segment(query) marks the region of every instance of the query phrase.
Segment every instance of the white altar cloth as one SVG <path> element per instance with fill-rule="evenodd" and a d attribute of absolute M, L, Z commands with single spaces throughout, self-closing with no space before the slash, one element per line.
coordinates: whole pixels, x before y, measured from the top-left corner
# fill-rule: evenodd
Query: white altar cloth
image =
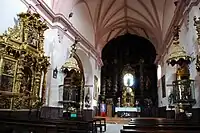
<path fill-rule="evenodd" d="M 115 112 L 140 112 L 140 107 L 115 107 Z"/>

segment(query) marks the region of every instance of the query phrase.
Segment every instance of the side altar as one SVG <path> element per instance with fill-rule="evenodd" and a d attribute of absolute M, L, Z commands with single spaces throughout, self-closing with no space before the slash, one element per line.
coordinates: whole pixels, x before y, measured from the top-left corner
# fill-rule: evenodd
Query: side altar
<path fill-rule="evenodd" d="M 40 18 L 39 14 L 27 12 L 28 13 L 20 13 L 18 16 L 18 22 L 13 28 L 9 28 L 3 35 L 0 35 L 0 111 L 4 110 L 9 111 L 16 111 L 27 110 L 38 109 L 42 106 L 45 101 L 46 79 L 46 75 L 49 64 L 49 58 L 44 55 L 44 31 L 48 28 L 46 24 Z"/>

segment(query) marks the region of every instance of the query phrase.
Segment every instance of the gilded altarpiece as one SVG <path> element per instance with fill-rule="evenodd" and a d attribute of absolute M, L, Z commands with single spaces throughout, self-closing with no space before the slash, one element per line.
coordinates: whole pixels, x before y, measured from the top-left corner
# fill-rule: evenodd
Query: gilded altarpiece
<path fill-rule="evenodd" d="M 122 98 L 121 96 L 122 100 L 122 106 L 125 107 L 133 107 L 135 102 L 135 91 L 133 87 L 134 83 L 135 71 L 129 64 L 125 66 L 122 72 L 122 77 L 123 75 L 122 79 L 123 83 Z"/>
<path fill-rule="evenodd" d="M 9 28 L 3 35 L 0 35 L 0 109 L 9 109 L 13 110 L 20 109 L 30 109 L 39 108 L 45 101 L 45 89 L 47 68 L 49 65 L 48 57 L 44 55 L 44 49 L 43 51 L 44 43 L 44 31 L 48 28 L 46 24 L 40 18 L 39 14 L 27 12 L 28 13 L 22 13 L 18 15 L 18 23 L 13 28 Z"/>

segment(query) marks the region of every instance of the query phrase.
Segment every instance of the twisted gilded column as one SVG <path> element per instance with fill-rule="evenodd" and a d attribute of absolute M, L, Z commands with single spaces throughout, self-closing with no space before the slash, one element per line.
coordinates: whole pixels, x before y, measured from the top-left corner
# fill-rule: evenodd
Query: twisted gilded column
<path fill-rule="evenodd" d="M 20 93 L 18 92 L 20 92 L 21 84 L 23 77 L 24 62 L 24 54 L 22 54 L 19 58 L 18 62 L 18 66 L 17 71 L 15 84 L 15 88 L 14 92 Z"/>
<path fill-rule="evenodd" d="M 39 96 L 39 92 L 40 88 L 41 77 L 42 75 L 40 74 L 42 74 L 40 70 L 38 70 L 35 75 L 35 81 L 33 89 L 35 90 L 32 90 L 34 96 Z"/>
<path fill-rule="evenodd" d="M 118 73 L 117 60 L 114 60 L 114 68 L 115 66 L 114 73 L 114 80 L 113 85 L 114 83 L 113 88 L 113 103 L 116 107 L 117 102 L 117 98 L 116 94 L 118 90 Z"/>
<path fill-rule="evenodd" d="M 46 92 L 46 84 L 47 72 L 47 68 L 45 68 L 44 71 L 43 82 L 42 87 L 42 91 L 41 102 L 44 104 L 46 101 L 46 94 L 45 96 Z"/>
<path fill-rule="evenodd" d="M 21 89 L 21 85 L 23 78 L 24 61 L 24 59 L 25 55 L 23 54 L 19 57 L 18 62 L 18 66 L 16 76 L 14 91 L 16 93 L 20 93 Z M 22 97 L 15 97 L 17 98 L 12 98 L 12 100 L 11 109 L 15 109 L 20 108 L 21 104 L 21 103 L 23 99 L 20 98 Z"/>
<path fill-rule="evenodd" d="M 200 51 L 200 47 L 199 49 L 200 43 L 200 17 L 196 18 L 198 17 L 194 16 L 194 25 L 196 28 L 197 39 L 198 47 L 197 45 L 198 49 L 198 52 L 196 58 L 196 69 L 199 73 L 200 71 L 200 53 L 199 55 Z"/>

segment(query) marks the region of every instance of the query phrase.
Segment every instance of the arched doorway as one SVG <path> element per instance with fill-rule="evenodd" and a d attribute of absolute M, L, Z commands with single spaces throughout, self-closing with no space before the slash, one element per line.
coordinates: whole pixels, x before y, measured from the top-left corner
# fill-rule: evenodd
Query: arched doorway
<path fill-rule="evenodd" d="M 118 106 L 122 107 L 126 106 L 127 107 L 133 107 L 140 106 L 142 110 L 141 116 L 155 116 L 155 110 L 158 106 L 157 102 L 158 98 L 157 91 L 157 67 L 154 63 L 156 56 L 156 52 L 155 48 L 151 42 L 144 38 L 136 35 L 126 34 L 113 39 L 103 48 L 102 53 L 102 58 L 104 65 L 101 70 L 101 96 L 102 94 L 101 101 L 109 103 L 111 100 L 114 107 Z M 126 80 L 129 84 L 128 86 L 126 82 L 124 85 L 124 76 L 128 74 L 130 75 L 125 77 L 126 78 L 132 75 L 132 79 Z M 115 108 L 112 109 L 112 115 L 116 114 Z"/>

